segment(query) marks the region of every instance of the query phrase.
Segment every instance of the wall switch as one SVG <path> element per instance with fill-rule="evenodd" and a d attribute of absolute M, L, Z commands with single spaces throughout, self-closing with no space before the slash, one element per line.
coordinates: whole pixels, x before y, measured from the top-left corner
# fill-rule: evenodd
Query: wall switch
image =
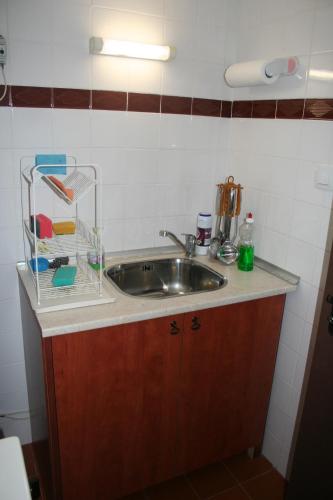
<path fill-rule="evenodd" d="M 0 64 L 6 64 L 7 54 L 7 48 L 6 41 L 4 37 L 0 35 Z"/>
<path fill-rule="evenodd" d="M 327 165 L 319 165 L 315 173 L 315 186 L 319 189 L 321 189 L 329 191 L 333 191 L 333 165 Z"/>

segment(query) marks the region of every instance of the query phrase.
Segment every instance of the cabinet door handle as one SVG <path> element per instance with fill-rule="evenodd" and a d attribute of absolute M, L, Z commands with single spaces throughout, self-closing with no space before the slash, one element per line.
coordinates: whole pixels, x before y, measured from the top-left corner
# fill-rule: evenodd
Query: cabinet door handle
<path fill-rule="evenodd" d="M 191 329 L 194 331 L 200 330 L 201 326 L 200 319 L 196 316 L 195 315 L 192 319 L 192 324 Z"/>
<path fill-rule="evenodd" d="M 170 333 L 171 335 L 175 335 L 179 334 L 180 330 L 180 328 L 178 326 L 176 321 L 175 320 L 170 323 Z"/>

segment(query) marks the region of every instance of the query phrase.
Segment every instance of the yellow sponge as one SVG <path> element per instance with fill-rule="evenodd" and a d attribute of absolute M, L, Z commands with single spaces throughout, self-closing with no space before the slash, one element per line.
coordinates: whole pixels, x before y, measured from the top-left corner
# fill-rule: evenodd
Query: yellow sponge
<path fill-rule="evenodd" d="M 74 234 L 76 229 L 75 223 L 71 221 L 66 221 L 62 222 L 54 223 L 52 225 L 53 231 L 56 235 L 69 234 Z"/>

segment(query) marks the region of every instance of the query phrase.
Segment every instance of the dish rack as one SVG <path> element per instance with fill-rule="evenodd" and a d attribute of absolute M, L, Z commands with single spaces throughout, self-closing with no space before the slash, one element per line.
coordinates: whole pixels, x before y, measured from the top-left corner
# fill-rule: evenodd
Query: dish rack
<path fill-rule="evenodd" d="M 34 167 L 34 157 L 22 157 L 21 162 L 21 184 L 22 218 L 25 261 L 25 269 L 30 275 L 35 293 L 35 309 L 39 312 L 45 312 L 67 308 L 111 302 L 115 300 L 109 294 L 103 285 L 103 269 L 101 264 L 97 271 L 89 265 L 87 256 L 90 251 L 96 255 L 99 263 L 103 263 L 103 253 L 101 223 L 101 183 L 99 167 L 94 164 L 78 164 L 75 157 L 67 157 L 68 164 L 62 166 L 66 171 L 66 177 L 55 174 L 49 176 L 40 169 L 59 167 L 59 165 L 40 164 Z M 50 262 L 57 258 L 68 257 L 68 264 L 77 268 L 74 284 L 65 286 L 53 286 L 52 279 L 56 269 L 39 270 L 38 265 L 34 271 L 31 266 L 31 260 L 40 257 L 45 257 Z M 67 234 L 57 235 L 53 232 L 52 237 L 40 239 L 37 235 L 37 226 L 36 215 L 40 212 L 52 219 L 52 223 L 60 221 L 70 221 L 75 223 L 75 234 Z M 88 213 L 90 224 L 84 221 L 80 214 L 80 205 L 88 199 Z M 84 213 L 87 217 L 87 205 Z M 72 196 L 67 196 L 69 189 Z"/>

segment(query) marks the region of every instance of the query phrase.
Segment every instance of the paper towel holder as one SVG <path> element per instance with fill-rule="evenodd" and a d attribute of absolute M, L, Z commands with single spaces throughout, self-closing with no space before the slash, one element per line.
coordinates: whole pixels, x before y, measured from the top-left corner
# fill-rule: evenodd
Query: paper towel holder
<path fill-rule="evenodd" d="M 248 87 L 256 85 L 270 85 L 275 83 L 281 76 L 291 76 L 298 72 L 299 66 L 299 59 L 295 56 L 288 57 L 284 57 L 265 60 L 261 60 L 249 61 L 232 64 L 225 70 L 224 77 L 227 84 L 231 87 Z"/>

